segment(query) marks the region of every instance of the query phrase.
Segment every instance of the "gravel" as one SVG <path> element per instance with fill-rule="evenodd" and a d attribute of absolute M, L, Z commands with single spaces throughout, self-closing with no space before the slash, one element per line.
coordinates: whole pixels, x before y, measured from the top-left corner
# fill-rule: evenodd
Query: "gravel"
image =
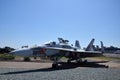
<path fill-rule="evenodd" d="M 20 68 L 0 68 L 0 80 L 120 80 L 120 69 L 114 68 L 96 68 L 80 67 L 76 67 L 78 68 L 66 69 L 55 69 L 57 70 L 48 68 L 40 69 L 36 69 Z"/>

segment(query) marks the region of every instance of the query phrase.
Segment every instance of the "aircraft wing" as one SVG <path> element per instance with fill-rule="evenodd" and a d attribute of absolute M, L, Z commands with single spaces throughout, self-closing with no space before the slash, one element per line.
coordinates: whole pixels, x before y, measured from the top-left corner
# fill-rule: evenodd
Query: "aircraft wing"
<path fill-rule="evenodd" d="M 51 47 L 47 47 L 47 49 L 53 50 L 57 50 L 61 52 L 67 53 L 68 52 L 72 54 L 73 53 L 79 54 L 81 57 L 91 57 L 102 56 L 103 55 L 102 52 L 98 51 L 86 51 L 73 49 L 69 49 L 61 48 Z M 57 52 L 56 54 L 58 54 Z"/>

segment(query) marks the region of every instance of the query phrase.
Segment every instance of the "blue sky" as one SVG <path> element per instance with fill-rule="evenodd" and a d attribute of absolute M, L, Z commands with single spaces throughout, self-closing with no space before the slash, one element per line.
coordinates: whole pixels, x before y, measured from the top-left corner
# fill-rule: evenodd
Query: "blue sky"
<path fill-rule="evenodd" d="M 96 38 L 95 44 L 98 45 L 100 44 L 99 41 L 103 41 L 105 46 L 109 46 L 114 45 L 112 46 L 120 47 L 120 0 L 0 0 L 0 47 L 8 46 L 12 47 L 17 48 L 21 47 L 23 45 L 27 45 L 31 46 L 36 44 L 38 45 L 51 40 L 56 41 L 58 37 L 62 37 L 70 40 L 70 43 L 73 43 L 76 39 L 79 40 L 82 47 L 86 47 L 89 42 L 92 38 Z"/>

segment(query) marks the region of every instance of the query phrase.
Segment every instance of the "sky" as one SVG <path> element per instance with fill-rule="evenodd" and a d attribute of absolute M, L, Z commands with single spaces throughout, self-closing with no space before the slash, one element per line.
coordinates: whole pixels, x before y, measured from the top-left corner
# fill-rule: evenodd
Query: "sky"
<path fill-rule="evenodd" d="M 95 45 L 100 45 L 100 41 L 103 41 L 105 46 L 111 46 L 120 47 L 120 0 L 0 0 L 0 47 L 2 47 L 9 46 L 14 48 L 18 48 L 24 45 L 32 46 L 35 45 L 39 45 L 49 41 L 57 41 L 57 37 L 61 37 L 70 41 L 70 44 L 74 44 L 75 40 L 79 40 L 82 47 L 86 47 L 92 38 L 95 38 Z"/>

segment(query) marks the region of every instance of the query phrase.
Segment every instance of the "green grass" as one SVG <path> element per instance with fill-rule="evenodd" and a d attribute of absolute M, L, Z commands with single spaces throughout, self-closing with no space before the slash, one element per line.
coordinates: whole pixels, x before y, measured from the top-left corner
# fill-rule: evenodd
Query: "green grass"
<path fill-rule="evenodd" d="M 120 60 L 120 58 L 118 57 L 108 57 L 104 56 L 101 56 L 97 57 L 92 57 L 82 58 L 85 59 L 91 59 L 89 58 L 97 59 L 110 61 L 113 60 Z M 60 58 L 63 60 L 67 60 L 69 58 L 64 57 Z"/>
<path fill-rule="evenodd" d="M 15 59 L 15 56 L 14 56 L 10 54 L 0 54 L 0 60 L 11 60 Z"/>
<path fill-rule="evenodd" d="M 118 57 L 110 57 L 103 56 L 99 57 L 92 57 L 94 58 L 104 60 L 120 60 L 120 58 Z"/>
<path fill-rule="evenodd" d="M 63 60 L 67 60 L 69 58 L 64 57 L 60 58 Z"/>

